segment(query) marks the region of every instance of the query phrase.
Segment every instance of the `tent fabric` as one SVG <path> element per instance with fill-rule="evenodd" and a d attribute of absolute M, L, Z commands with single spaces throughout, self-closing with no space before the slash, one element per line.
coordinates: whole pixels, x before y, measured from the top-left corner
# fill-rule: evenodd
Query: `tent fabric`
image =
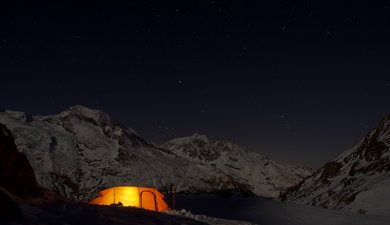
<path fill-rule="evenodd" d="M 90 204 L 107 205 L 111 205 L 116 204 L 125 206 L 129 206 L 147 209 L 147 210 L 160 211 L 164 211 L 168 210 L 168 206 L 163 199 L 164 195 L 154 188 L 139 187 L 133 186 L 121 186 L 117 187 L 114 187 L 101 191 L 99 197 L 89 202 Z"/>

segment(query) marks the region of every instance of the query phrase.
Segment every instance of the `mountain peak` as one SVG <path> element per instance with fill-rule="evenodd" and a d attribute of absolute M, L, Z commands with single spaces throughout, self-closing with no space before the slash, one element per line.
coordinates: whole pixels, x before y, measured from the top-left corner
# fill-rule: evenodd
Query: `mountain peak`
<path fill-rule="evenodd" d="M 193 139 L 200 140 L 198 139 L 205 141 L 203 142 L 208 142 L 209 140 L 206 135 L 198 134 L 199 133 L 195 133 L 189 137 L 188 138 Z"/>
<path fill-rule="evenodd" d="M 389 114 L 385 116 L 380 123 L 379 127 L 384 130 L 390 130 L 390 114 Z"/>
<path fill-rule="evenodd" d="M 81 105 L 74 105 L 70 107 L 63 112 L 67 112 L 80 113 L 85 114 L 94 114 L 102 112 L 103 111 L 91 108 Z"/>
<path fill-rule="evenodd" d="M 111 123 L 111 119 L 109 115 L 106 113 L 100 110 L 90 108 L 85 106 L 79 105 L 75 105 L 70 107 L 64 111 L 58 114 L 57 116 L 63 118 L 71 116 L 73 116 L 84 119 L 95 121 L 97 124 L 102 125 L 106 125 Z"/>

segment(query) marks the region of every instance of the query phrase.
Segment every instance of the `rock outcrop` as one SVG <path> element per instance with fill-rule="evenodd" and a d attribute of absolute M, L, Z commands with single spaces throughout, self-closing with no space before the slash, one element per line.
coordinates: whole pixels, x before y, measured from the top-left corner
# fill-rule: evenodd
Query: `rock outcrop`
<path fill-rule="evenodd" d="M 13 194 L 23 198 L 37 197 L 42 195 L 42 191 L 37 185 L 33 168 L 32 167 L 24 154 L 18 152 L 12 133 L 2 124 L 0 122 L 0 186 Z"/>

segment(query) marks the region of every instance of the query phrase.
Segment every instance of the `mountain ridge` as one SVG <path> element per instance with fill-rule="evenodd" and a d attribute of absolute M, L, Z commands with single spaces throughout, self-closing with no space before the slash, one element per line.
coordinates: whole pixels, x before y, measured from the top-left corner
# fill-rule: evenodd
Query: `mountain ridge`
<path fill-rule="evenodd" d="M 209 192 L 220 190 L 235 189 L 245 191 L 252 191 L 259 196 L 270 197 L 276 197 L 280 191 L 298 182 L 299 178 L 294 174 L 275 163 L 270 164 L 278 166 L 267 172 L 260 166 L 255 167 L 259 173 L 253 173 L 259 183 L 254 183 L 246 178 L 242 179 L 240 173 L 234 172 L 237 168 L 226 166 L 217 168 L 209 163 L 202 162 L 175 152 L 171 149 L 153 145 L 138 135 L 135 131 L 115 121 L 105 112 L 78 105 L 70 108 L 56 115 L 27 117 L 26 113 L 7 110 L 0 113 L 0 121 L 6 124 L 15 136 L 15 141 L 19 150 L 25 153 L 36 172 L 37 180 L 41 185 L 64 196 L 83 200 L 87 200 L 96 196 L 99 190 L 113 186 L 124 185 L 152 186 L 163 190 L 167 188 L 170 183 L 176 183 L 179 192 Z M 260 175 L 260 172 L 272 174 L 279 178 L 277 183 L 270 182 L 275 177 Z M 234 147 L 231 143 L 219 142 L 222 146 L 230 146 L 234 151 L 240 148 Z M 201 157 L 210 157 L 205 151 Z M 205 139 L 209 139 L 204 136 L 198 140 Z M 245 154 L 250 153 L 239 150 Z"/>
<path fill-rule="evenodd" d="M 390 183 L 390 115 L 386 115 L 379 123 L 377 127 L 373 129 L 363 138 L 351 148 L 341 153 L 334 159 L 328 162 L 322 167 L 297 185 L 290 188 L 279 197 L 286 202 L 294 202 L 334 209 L 341 209 L 358 212 L 366 212 L 374 214 L 389 214 L 390 206 L 386 201 L 390 196 L 385 189 Z"/>

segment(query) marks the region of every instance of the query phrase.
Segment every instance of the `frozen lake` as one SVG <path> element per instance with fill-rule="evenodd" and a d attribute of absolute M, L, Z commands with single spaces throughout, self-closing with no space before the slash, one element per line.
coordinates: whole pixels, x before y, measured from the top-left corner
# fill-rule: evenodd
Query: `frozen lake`
<path fill-rule="evenodd" d="M 216 195 L 185 195 L 179 194 L 176 200 L 176 209 L 185 209 L 194 214 L 201 214 L 213 217 L 224 218 L 236 220 L 246 221 L 262 225 L 273 224 L 282 225 L 286 224 L 291 225 L 366 225 L 388 225 L 390 220 L 388 216 L 366 215 L 350 212 L 331 210 L 295 204 L 284 203 L 273 200 L 265 199 L 258 197 L 233 196 L 228 198 L 224 198 Z"/>

